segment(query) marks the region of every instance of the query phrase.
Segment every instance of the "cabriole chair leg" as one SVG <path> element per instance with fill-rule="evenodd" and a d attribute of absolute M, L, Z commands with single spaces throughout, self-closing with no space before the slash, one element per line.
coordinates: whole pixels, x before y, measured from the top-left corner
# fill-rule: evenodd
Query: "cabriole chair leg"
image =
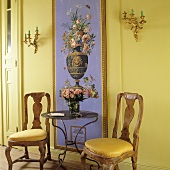
<path fill-rule="evenodd" d="M 132 164 L 133 170 L 137 170 L 137 160 L 136 156 L 135 156 L 131 158 L 132 162 Z"/>
<path fill-rule="evenodd" d="M 51 160 L 51 156 L 50 147 L 50 143 L 48 141 L 47 146 L 47 151 L 48 149 L 47 155 L 47 159 L 50 160 Z"/>
<path fill-rule="evenodd" d="M 115 170 L 119 170 L 119 166 L 117 165 L 116 164 Z"/>
<path fill-rule="evenodd" d="M 13 166 L 12 160 L 10 154 L 10 150 L 11 152 L 12 147 L 8 146 L 5 151 L 5 153 L 8 163 L 8 170 L 12 170 L 12 164 Z"/>
<path fill-rule="evenodd" d="M 46 147 L 44 146 L 39 146 L 40 156 L 40 170 L 43 170 L 43 166 L 44 162 L 45 154 Z"/>
<path fill-rule="evenodd" d="M 28 159 L 29 159 L 28 147 L 25 147 L 25 158 Z"/>
<path fill-rule="evenodd" d="M 86 160 L 87 154 L 83 152 L 81 154 L 81 160 L 82 166 L 82 170 L 87 170 L 86 167 Z"/>

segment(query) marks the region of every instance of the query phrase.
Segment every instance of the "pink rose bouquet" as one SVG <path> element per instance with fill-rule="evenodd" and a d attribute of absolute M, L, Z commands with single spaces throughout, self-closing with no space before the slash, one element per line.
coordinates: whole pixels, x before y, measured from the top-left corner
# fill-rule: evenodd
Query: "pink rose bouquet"
<path fill-rule="evenodd" d="M 60 91 L 61 95 L 61 97 L 62 97 L 67 101 L 69 102 L 74 101 L 83 101 L 85 99 L 86 91 L 85 89 L 79 89 L 69 88 L 65 88 Z"/>

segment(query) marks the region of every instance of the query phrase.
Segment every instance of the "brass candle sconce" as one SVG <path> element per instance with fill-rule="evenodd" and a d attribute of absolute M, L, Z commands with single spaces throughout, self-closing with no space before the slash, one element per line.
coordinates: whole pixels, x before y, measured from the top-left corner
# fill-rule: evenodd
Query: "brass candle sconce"
<path fill-rule="evenodd" d="M 38 51 L 38 48 L 37 41 L 40 34 L 39 35 L 38 30 L 39 32 L 38 27 L 36 27 L 35 33 L 33 41 L 32 40 L 30 32 L 30 31 L 29 29 L 28 34 L 25 34 L 25 38 L 24 43 L 28 45 L 28 47 L 33 46 L 35 47 L 34 54 Z"/>
<path fill-rule="evenodd" d="M 138 39 L 138 33 L 140 29 L 143 29 L 143 26 L 146 22 L 145 18 L 144 20 L 145 17 L 143 13 L 143 11 L 141 11 L 140 21 L 139 22 L 136 16 L 135 18 L 134 10 L 132 9 L 129 17 L 127 17 L 127 13 L 124 11 L 122 20 L 123 20 L 127 23 L 131 25 L 131 30 L 133 31 L 134 37 L 137 43 Z"/>

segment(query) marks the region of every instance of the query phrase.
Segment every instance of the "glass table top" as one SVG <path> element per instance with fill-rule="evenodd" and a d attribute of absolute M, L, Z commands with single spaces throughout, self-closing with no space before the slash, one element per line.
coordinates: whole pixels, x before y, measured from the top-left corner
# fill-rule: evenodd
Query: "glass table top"
<path fill-rule="evenodd" d="M 90 118 L 94 118 L 98 117 L 98 113 L 90 111 L 87 111 L 81 110 L 80 113 L 76 113 L 70 114 L 68 110 L 61 110 L 57 111 L 53 111 L 45 113 L 42 113 L 41 116 L 45 118 L 56 119 L 63 120 L 78 119 L 85 118 L 83 119 Z"/>

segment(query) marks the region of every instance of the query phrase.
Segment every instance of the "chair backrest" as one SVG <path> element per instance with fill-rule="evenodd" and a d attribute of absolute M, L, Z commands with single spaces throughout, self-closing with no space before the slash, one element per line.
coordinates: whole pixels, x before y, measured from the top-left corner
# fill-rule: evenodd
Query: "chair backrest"
<path fill-rule="evenodd" d="M 31 97 L 32 97 L 33 101 L 34 101 L 32 109 L 33 114 L 34 118 L 32 124 L 32 129 L 42 129 L 41 124 L 40 117 L 43 107 L 41 101 L 43 97 L 46 97 L 47 101 L 46 108 L 47 106 L 47 112 L 50 112 L 51 103 L 50 96 L 48 93 L 42 92 L 36 92 L 34 93 L 30 93 L 25 95 L 24 98 L 25 118 L 24 116 L 23 130 L 27 130 L 28 120 L 28 98 Z M 49 131 L 49 119 L 46 119 L 46 130 Z"/>
<path fill-rule="evenodd" d="M 134 150 L 137 150 L 138 146 L 139 136 L 139 131 L 142 119 L 143 113 L 143 100 L 142 96 L 136 93 L 130 93 L 127 92 L 123 93 L 119 93 L 117 96 L 117 107 L 116 114 L 115 125 L 113 129 L 113 133 L 112 136 L 113 138 L 117 138 L 117 135 L 118 125 L 120 121 L 119 120 L 121 108 L 122 98 L 124 98 L 126 102 L 126 106 L 124 107 L 125 109 L 123 114 L 122 114 L 124 119 L 122 128 L 121 133 L 120 139 L 122 139 L 129 142 L 133 144 Z M 133 143 L 130 139 L 130 134 L 129 130 L 130 124 L 132 121 L 134 117 L 135 113 L 134 104 L 136 100 L 138 101 L 139 105 L 138 114 L 135 129 L 134 127 L 133 138 Z"/>

